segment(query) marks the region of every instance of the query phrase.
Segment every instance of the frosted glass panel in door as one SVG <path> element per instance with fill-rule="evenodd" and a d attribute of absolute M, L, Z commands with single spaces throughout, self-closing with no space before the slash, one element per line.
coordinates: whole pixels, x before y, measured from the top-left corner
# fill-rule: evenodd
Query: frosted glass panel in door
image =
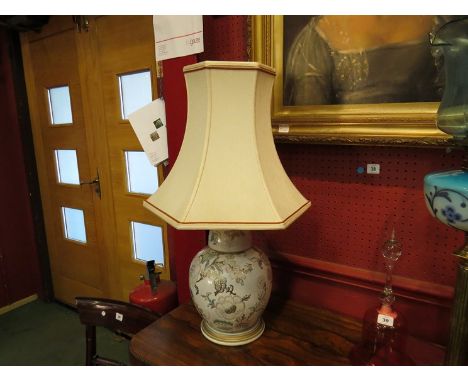
<path fill-rule="evenodd" d="M 58 181 L 61 183 L 70 184 L 80 184 L 79 177 L 79 173 L 77 159 L 76 150 L 62 150 L 58 149 L 60 150 L 55 150 L 55 154 L 56 166 Z"/>
<path fill-rule="evenodd" d="M 143 261 L 155 260 L 156 263 L 164 264 L 164 257 L 163 246 L 162 231 L 161 227 L 156 226 L 132 221 L 131 224 L 131 228 L 133 244 L 133 254 L 135 259 Z"/>
<path fill-rule="evenodd" d="M 126 151 L 125 156 L 127 175 L 128 192 L 135 193 L 152 194 L 158 189 L 158 181 L 157 170 L 150 162 L 146 155 L 143 151 Z"/>
<path fill-rule="evenodd" d="M 78 241 L 86 244 L 86 233 L 83 210 L 66 207 L 62 207 L 62 211 L 64 230 L 65 237 L 70 240 Z"/>
<path fill-rule="evenodd" d="M 73 122 L 70 95 L 68 86 L 63 86 L 49 89 L 48 90 L 49 106 L 51 123 L 55 125 L 56 124 L 70 124 Z"/>
<path fill-rule="evenodd" d="M 121 106 L 121 111 L 122 119 L 127 119 L 129 114 L 152 102 L 151 73 L 150 71 L 146 71 L 142 72 L 119 75 L 119 82 Z"/>

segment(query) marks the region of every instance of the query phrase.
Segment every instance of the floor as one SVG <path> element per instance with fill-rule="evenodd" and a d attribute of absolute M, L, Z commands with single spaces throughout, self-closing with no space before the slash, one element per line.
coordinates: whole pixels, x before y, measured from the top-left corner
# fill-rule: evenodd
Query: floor
<path fill-rule="evenodd" d="M 47 365 L 51 366 L 60 365 L 84 365 L 85 355 L 85 349 L 84 326 L 80 323 L 77 313 L 69 307 L 56 303 L 47 303 L 37 300 L 0 316 L 0 366 Z M 121 337 L 103 328 L 97 328 L 97 351 L 99 355 L 129 364 L 128 351 L 128 340 Z"/>

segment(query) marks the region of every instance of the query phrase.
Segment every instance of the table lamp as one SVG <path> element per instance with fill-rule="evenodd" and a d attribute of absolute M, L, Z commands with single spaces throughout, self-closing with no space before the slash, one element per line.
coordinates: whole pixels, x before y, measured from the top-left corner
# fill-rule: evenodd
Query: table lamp
<path fill-rule="evenodd" d="M 265 325 L 261 316 L 269 300 L 272 284 L 272 272 L 268 257 L 257 249 L 252 247 L 251 230 L 284 230 L 310 206 L 310 202 L 301 195 L 288 177 L 282 166 L 275 148 L 271 127 L 270 106 L 275 70 L 267 66 L 251 62 L 227 62 L 207 61 L 184 67 L 188 98 L 188 111 L 185 135 L 178 157 L 171 171 L 156 193 L 144 202 L 144 206 L 176 229 L 209 230 L 208 246 L 198 252 L 192 261 L 189 272 L 189 288 L 194 305 L 202 317 L 201 330 L 206 339 L 221 345 L 234 346 L 250 343 L 262 335 Z"/>
<path fill-rule="evenodd" d="M 468 194 L 468 77 L 465 72 L 468 65 L 468 18 L 464 17 L 444 24 L 431 38 L 431 45 L 440 49 L 444 57 L 445 77 L 445 84 L 443 96 L 437 114 L 437 125 L 440 130 L 453 136 L 452 144 L 456 147 L 463 149 L 465 156 L 462 168 L 453 170 L 427 174 L 424 179 L 424 189 L 426 205 L 432 215 L 446 225 L 465 232 L 465 245 L 453 254 L 458 257 L 457 277 L 450 323 L 450 335 L 445 354 L 445 365 L 455 366 L 466 365 L 468 361 Z"/>

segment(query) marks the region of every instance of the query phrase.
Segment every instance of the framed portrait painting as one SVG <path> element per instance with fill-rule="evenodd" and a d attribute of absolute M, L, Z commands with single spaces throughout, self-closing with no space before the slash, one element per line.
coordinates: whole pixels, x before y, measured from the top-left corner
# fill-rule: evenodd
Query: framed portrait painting
<path fill-rule="evenodd" d="M 255 16 L 251 18 L 252 34 L 252 59 L 275 68 L 277 75 L 273 91 L 272 123 L 276 140 L 282 141 L 343 144 L 402 145 L 429 146 L 449 144 L 450 137 L 436 128 L 436 115 L 444 85 L 443 62 L 439 53 L 430 47 L 429 36 L 448 20 L 446 16 L 302 16 Z"/>

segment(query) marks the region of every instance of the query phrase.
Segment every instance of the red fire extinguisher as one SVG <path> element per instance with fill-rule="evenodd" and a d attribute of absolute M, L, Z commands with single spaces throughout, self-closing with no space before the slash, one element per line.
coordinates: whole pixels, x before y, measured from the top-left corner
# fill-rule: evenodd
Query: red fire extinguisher
<path fill-rule="evenodd" d="M 143 306 L 162 315 L 177 307 L 177 300 L 176 285 L 174 282 L 166 280 L 160 280 L 160 272 L 155 272 L 155 261 L 151 260 L 146 262 L 148 276 L 147 280 L 143 275 L 139 277 L 145 282 L 138 286 L 130 293 L 129 298 L 130 302 L 137 305 Z"/>

